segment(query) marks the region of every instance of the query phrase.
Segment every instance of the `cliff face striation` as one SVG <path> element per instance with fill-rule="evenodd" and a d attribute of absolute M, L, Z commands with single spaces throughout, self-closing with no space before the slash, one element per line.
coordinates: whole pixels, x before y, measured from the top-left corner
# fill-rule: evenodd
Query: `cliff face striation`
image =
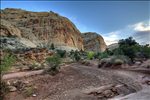
<path fill-rule="evenodd" d="M 88 32 L 86 33 L 82 33 L 82 37 L 84 41 L 84 43 L 83 41 L 85 51 L 89 51 L 102 52 L 106 50 L 107 46 L 103 38 L 103 37 L 96 33 L 92 32 Z"/>
<path fill-rule="evenodd" d="M 80 31 L 79 31 L 73 23 L 68 19 L 59 15 L 58 14 L 51 11 L 49 12 L 32 12 L 19 9 L 5 8 L 7 9 L 1 10 L 0 16 L 2 21 L 1 22 L 1 28 L 0 26 L 1 33 L 1 37 L 17 38 L 25 40 L 26 45 L 29 41 L 34 47 L 38 46 L 42 46 L 45 47 L 49 46 L 53 43 L 56 46 L 60 48 L 70 49 L 74 49 L 83 50 L 83 42 Z"/>

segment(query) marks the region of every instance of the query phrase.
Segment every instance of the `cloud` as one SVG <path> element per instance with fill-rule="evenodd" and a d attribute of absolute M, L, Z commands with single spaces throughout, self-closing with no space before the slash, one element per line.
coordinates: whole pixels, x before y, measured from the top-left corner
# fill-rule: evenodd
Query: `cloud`
<path fill-rule="evenodd" d="M 135 40 L 138 40 L 136 41 L 142 44 L 150 44 L 150 30 L 146 30 L 148 31 L 137 31 L 133 36 Z"/>
<path fill-rule="evenodd" d="M 142 44 L 150 44 L 150 25 L 149 24 L 150 20 L 146 22 L 140 22 L 131 26 L 134 30 L 135 31 L 133 35 L 134 39 L 138 41 L 137 42 L 141 43 Z"/>
<path fill-rule="evenodd" d="M 142 22 L 140 22 L 138 23 L 130 26 L 133 27 L 135 31 L 150 31 L 150 25 L 146 23 Z"/>
<path fill-rule="evenodd" d="M 103 37 L 107 45 L 114 44 L 112 43 L 117 43 L 119 39 L 119 37 L 120 31 L 116 31 L 108 33 L 104 35 L 103 36 Z"/>
<path fill-rule="evenodd" d="M 117 43 L 119 41 L 117 40 L 128 38 L 130 36 L 132 36 L 138 43 L 143 44 L 150 44 L 150 24 L 149 26 L 150 20 L 147 21 L 144 21 L 140 22 L 130 25 L 127 26 L 122 29 L 111 32 L 104 34 L 104 36 L 103 36 L 105 41 L 107 45 L 109 45 L 113 43 Z"/>

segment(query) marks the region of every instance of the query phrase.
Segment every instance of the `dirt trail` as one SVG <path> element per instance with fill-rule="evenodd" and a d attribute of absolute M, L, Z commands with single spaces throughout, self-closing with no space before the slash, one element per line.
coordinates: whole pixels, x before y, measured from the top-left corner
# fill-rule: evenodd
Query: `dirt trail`
<path fill-rule="evenodd" d="M 31 71 L 21 72 L 11 73 L 3 75 L 2 79 L 6 80 L 11 79 L 17 78 L 28 77 L 34 75 L 38 75 L 43 73 L 43 70 L 39 70 L 35 71 Z"/>
<path fill-rule="evenodd" d="M 110 99 L 111 100 L 150 100 L 149 97 L 150 99 L 150 86 L 146 84 L 144 84 L 142 83 L 146 80 L 150 80 L 150 73 L 146 73 L 149 71 L 145 71 L 145 75 L 144 72 L 144 70 L 140 71 L 142 70 L 130 71 L 118 70 L 114 72 L 119 73 L 123 75 L 123 76 L 127 76 L 132 78 L 134 80 L 138 82 L 142 87 L 142 89 L 141 90 L 134 93 L 128 94 L 129 95 L 118 97 L 120 96 Z"/>
<path fill-rule="evenodd" d="M 86 90 L 90 88 L 94 88 L 99 87 L 106 85 L 113 84 L 123 84 L 127 87 L 125 92 L 124 95 L 127 95 L 134 92 L 141 91 L 142 88 L 140 83 L 141 79 L 145 74 L 140 73 L 136 72 L 127 71 L 119 70 L 109 70 L 99 69 L 95 66 L 85 66 L 78 64 L 70 64 L 69 66 L 63 67 L 60 73 L 55 76 L 51 77 L 48 75 L 38 75 L 26 78 L 23 80 L 27 80 L 31 82 L 37 87 L 38 87 L 37 90 L 38 90 L 37 97 L 31 97 L 27 99 L 23 99 L 24 97 L 20 94 L 16 93 L 14 97 L 14 95 L 15 94 L 11 93 L 7 96 L 6 100 L 98 100 L 97 97 L 89 95 L 84 94 L 82 91 Z M 120 99 L 115 98 L 111 100 L 125 100 L 127 99 L 122 99 L 123 97 Z M 142 94 L 141 93 L 142 96 L 141 97 L 145 98 L 146 96 Z M 146 92 L 149 96 L 150 91 Z M 140 99 L 134 99 L 137 100 L 142 100 Z M 145 100 L 147 99 L 142 99 Z"/>

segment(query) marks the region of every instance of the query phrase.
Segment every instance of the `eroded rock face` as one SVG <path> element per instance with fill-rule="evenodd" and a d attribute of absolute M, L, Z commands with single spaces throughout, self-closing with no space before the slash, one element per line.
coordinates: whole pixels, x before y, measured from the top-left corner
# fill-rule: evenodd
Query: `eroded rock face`
<path fill-rule="evenodd" d="M 53 12 L 32 12 L 19 9 L 13 9 L 7 8 L 3 10 L 1 10 L 1 14 L 0 15 L 2 20 L 6 23 L 8 24 L 6 25 L 2 23 L 1 24 L 2 36 L 15 36 L 28 39 L 29 40 L 38 46 L 46 46 L 46 47 L 51 45 L 51 43 L 54 43 L 55 46 L 63 46 L 75 48 L 79 50 L 83 49 L 83 42 L 80 31 L 79 31 L 73 23 L 68 19 L 57 14 Z"/>
<path fill-rule="evenodd" d="M 11 37 L 14 36 L 15 37 L 16 36 L 17 37 L 21 37 L 21 33 L 19 29 L 7 21 L 3 19 L 1 19 L 1 20 L 0 24 L 1 22 L 0 26 L 0 30 L 1 34 L 0 32 L 1 36 Z"/>
<path fill-rule="evenodd" d="M 82 35 L 84 42 L 83 41 L 85 51 L 90 51 L 101 52 L 105 51 L 107 46 L 103 38 L 103 37 L 96 33 L 90 32 L 86 32 L 88 33 L 82 33 Z"/>

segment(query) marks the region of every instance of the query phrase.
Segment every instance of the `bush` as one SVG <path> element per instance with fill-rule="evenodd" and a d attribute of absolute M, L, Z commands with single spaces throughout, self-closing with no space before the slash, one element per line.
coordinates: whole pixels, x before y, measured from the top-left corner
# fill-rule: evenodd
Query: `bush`
<path fill-rule="evenodd" d="M 95 54 L 94 52 L 90 51 L 91 52 L 87 52 L 87 57 L 90 61 L 91 60 L 94 58 Z"/>
<path fill-rule="evenodd" d="M 8 71 L 11 66 L 15 63 L 16 59 L 16 57 L 14 55 L 10 54 L 6 54 L 3 58 L 0 65 L 0 71 L 3 72 Z"/>
<path fill-rule="evenodd" d="M 114 64 L 118 62 L 119 63 L 125 64 L 123 63 L 127 64 L 130 64 L 131 63 L 131 59 L 129 57 L 122 55 L 115 55 L 111 57 L 111 62 Z"/>
<path fill-rule="evenodd" d="M 47 71 L 47 72 L 51 72 L 53 75 L 53 71 L 55 73 L 56 71 L 57 73 L 60 66 L 59 65 L 61 64 L 61 60 L 59 55 L 54 55 L 50 57 L 49 57 L 46 59 L 48 63 L 49 67 Z"/>
<path fill-rule="evenodd" d="M 91 64 L 89 61 L 85 60 L 81 60 L 80 63 L 86 66 L 92 65 Z"/>
<path fill-rule="evenodd" d="M 125 62 L 123 60 L 119 59 L 114 59 L 116 60 L 112 63 L 115 65 L 121 65 Z"/>
<path fill-rule="evenodd" d="M 127 63 L 128 64 L 131 62 L 129 58 L 125 56 L 121 55 L 116 55 L 118 56 L 112 56 L 108 58 L 105 58 L 101 59 L 98 65 L 99 69 L 101 67 L 111 67 L 113 65 L 119 65 Z"/>
<path fill-rule="evenodd" d="M 1 60 L 0 64 L 1 62 L 0 66 L 0 70 L 2 76 L 3 74 L 3 72 L 8 71 L 11 66 L 15 63 L 16 59 L 14 55 L 10 54 L 6 54 L 3 58 L 0 59 Z M 4 82 L 1 78 L 0 76 L 1 83 L 0 84 L 1 84 L 0 89 L 0 100 L 3 100 L 5 95 L 9 92 L 9 89 L 6 83 L 7 82 Z"/>
<path fill-rule="evenodd" d="M 81 56 L 80 52 L 71 50 L 70 53 L 70 55 L 69 55 L 71 58 L 73 60 L 79 62 L 77 61 L 81 60 Z"/>
<path fill-rule="evenodd" d="M 66 53 L 66 51 L 64 50 L 57 50 L 57 54 L 62 58 L 65 57 Z"/>
<path fill-rule="evenodd" d="M 124 55 L 124 53 L 121 48 L 117 48 L 112 51 L 113 53 L 113 55 Z"/>
<path fill-rule="evenodd" d="M 103 52 L 102 54 L 101 52 L 99 57 L 100 59 L 107 58 L 108 58 L 109 54 L 108 56 L 107 52 Z"/>
<path fill-rule="evenodd" d="M 98 68 L 105 67 L 106 68 L 107 67 L 111 67 L 112 65 L 111 58 L 105 58 L 101 59 L 98 65 Z"/>
<path fill-rule="evenodd" d="M 97 52 L 99 53 L 95 54 L 94 58 L 100 59 L 107 58 L 108 58 L 109 54 L 106 52 Z"/>
<path fill-rule="evenodd" d="M 141 52 L 145 58 L 150 58 L 150 47 L 147 46 L 149 45 L 145 45 L 144 47 L 143 45 Z"/>
<path fill-rule="evenodd" d="M 81 59 L 80 55 L 78 51 L 75 51 L 74 56 L 75 61 L 77 61 L 77 62 Z"/>

